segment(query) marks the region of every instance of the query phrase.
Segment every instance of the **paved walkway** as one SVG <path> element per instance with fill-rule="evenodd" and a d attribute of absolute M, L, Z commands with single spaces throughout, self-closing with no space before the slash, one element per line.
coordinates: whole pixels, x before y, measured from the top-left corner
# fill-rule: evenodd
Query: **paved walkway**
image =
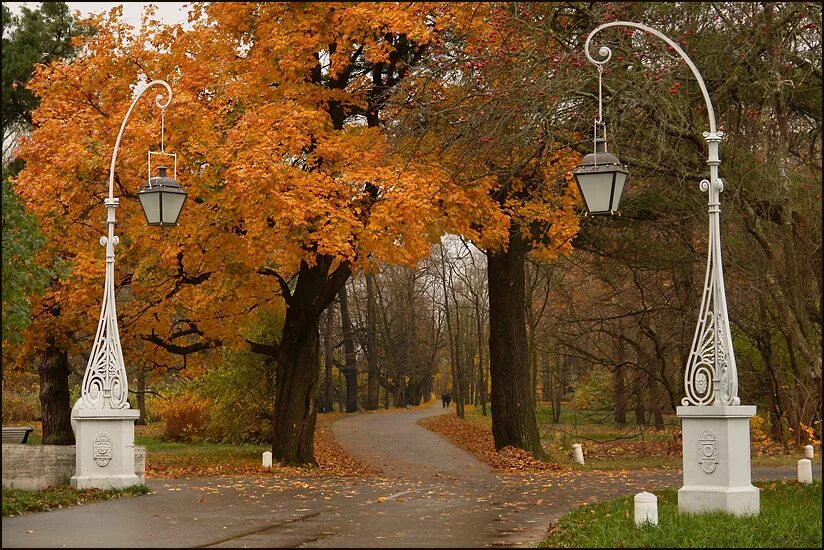
<path fill-rule="evenodd" d="M 171 480 L 157 479 L 146 480 L 155 493 L 141 497 L 93 503 L 54 511 L 2 519 L 2 547 L 442 547 L 533 546 L 544 537 L 547 527 L 576 505 L 615 496 L 679 485 L 680 471 L 667 470 L 598 474 L 590 472 L 527 476 L 503 476 L 495 473 L 482 463 L 438 436 L 416 425 L 417 419 L 443 413 L 439 402 L 436 407 L 397 412 L 353 415 L 332 425 L 334 434 L 351 454 L 382 469 L 383 475 L 364 479 L 298 479 L 273 476 Z M 796 475 L 789 469 L 756 469 L 753 477 L 777 479 Z M 822 476 L 819 464 L 815 476 Z"/>

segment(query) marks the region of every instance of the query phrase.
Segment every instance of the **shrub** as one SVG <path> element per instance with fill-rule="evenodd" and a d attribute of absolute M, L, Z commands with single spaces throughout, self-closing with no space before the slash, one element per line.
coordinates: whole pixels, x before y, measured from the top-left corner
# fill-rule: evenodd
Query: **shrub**
<path fill-rule="evenodd" d="M 206 429 L 209 419 L 209 411 L 210 405 L 209 401 L 196 394 L 191 387 L 185 387 L 167 392 L 166 399 L 156 401 L 155 406 L 157 415 L 165 422 L 162 438 L 167 440 L 187 442 L 203 439 L 206 435 Z"/>
<path fill-rule="evenodd" d="M 589 373 L 577 382 L 575 389 L 575 393 L 571 400 L 572 407 L 577 410 L 609 410 L 612 406 L 612 380 L 610 372 L 605 369 L 594 369 Z"/>
<path fill-rule="evenodd" d="M 273 398 L 275 391 L 275 363 L 273 359 L 245 350 L 226 350 L 222 352 L 220 361 L 206 372 L 198 381 L 197 393 L 211 402 L 211 414 L 207 432 L 210 439 L 235 443 L 263 443 L 271 441 L 273 409 Z M 283 305 L 258 313 L 246 331 L 246 336 L 253 341 L 273 345 L 277 343 L 274 336 L 281 333 L 284 317 Z"/>
<path fill-rule="evenodd" d="M 197 439 L 233 443 L 268 443 L 271 439 L 272 429 L 273 401 L 275 389 L 275 363 L 273 359 L 246 350 L 223 349 L 216 364 L 208 366 L 198 378 L 188 383 L 172 386 L 160 391 L 162 398 L 153 396 L 147 398 L 147 407 L 153 415 L 166 422 L 162 438 L 177 441 L 191 441 Z M 282 304 L 265 311 L 260 311 L 251 321 L 243 335 L 253 341 L 271 345 L 276 345 L 275 335 L 279 335 L 283 324 L 284 308 Z"/>
<path fill-rule="evenodd" d="M 765 443 L 769 441 L 769 436 L 767 432 L 767 426 L 768 424 L 766 416 L 762 413 L 751 417 L 750 422 L 750 428 L 751 438 L 753 443 Z"/>
<path fill-rule="evenodd" d="M 21 386 L 10 386 L 4 383 L 2 394 L 2 423 L 5 425 L 20 422 L 30 422 L 40 418 L 41 414 L 39 398 L 39 390 L 37 385 Z"/>
<path fill-rule="evenodd" d="M 271 441 L 274 387 L 274 362 L 251 352 L 224 350 L 221 361 L 202 375 L 198 382 L 196 393 L 210 403 L 210 416 L 207 428 L 207 435 L 211 440 L 235 443 L 261 443 Z"/>
<path fill-rule="evenodd" d="M 152 394 L 147 394 L 145 398 L 145 409 L 144 413 L 146 416 L 147 423 L 155 422 L 161 420 L 161 419 L 158 413 L 158 409 L 162 408 L 162 402 L 165 398 Z"/>

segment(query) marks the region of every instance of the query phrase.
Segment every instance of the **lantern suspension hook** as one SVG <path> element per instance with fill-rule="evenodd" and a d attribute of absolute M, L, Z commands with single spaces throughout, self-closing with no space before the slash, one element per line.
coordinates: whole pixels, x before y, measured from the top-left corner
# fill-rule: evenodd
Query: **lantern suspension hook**
<path fill-rule="evenodd" d="M 597 65 L 598 75 L 598 117 L 597 122 L 602 124 L 603 120 L 603 106 L 602 95 L 603 97 L 602 88 L 602 79 L 603 65 Z"/>
<path fill-rule="evenodd" d="M 603 68 L 602 64 L 597 64 L 598 76 L 598 117 L 594 120 L 593 139 L 593 148 L 594 156 L 593 158 L 594 166 L 597 167 L 597 150 L 598 126 L 601 125 L 603 129 L 603 137 L 606 141 L 606 126 L 603 117 L 602 84 L 602 76 Z"/>
<path fill-rule="evenodd" d="M 597 60 L 592 57 L 589 52 L 592 39 L 598 32 L 607 28 L 621 26 L 636 28 L 658 37 L 672 47 L 687 64 L 695 77 L 700 88 L 706 105 L 709 120 L 710 134 L 714 135 L 718 134 L 716 124 L 714 110 L 704 81 L 696 66 L 680 46 L 675 42 L 657 30 L 646 25 L 638 23 L 625 21 L 616 21 L 603 24 L 591 31 L 587 37 L 584 48 L 584 52 L 588 60 L 599 68 L 610 60 L 612 56 L 612 50 L 605 46 L 601 46 L 598 51 L 598 55 L 602 57 L 602 60 Z"/>
<path fill-rule="evenodd" d="M 164 143 L 165 139 L 165 107 L 161 107 L 161 153 L 165 153 Z"/>
<path fill-rule="evenodd" d="M 166 90 L 166 98 L 163 102 L 163 94 L 158 94 L 155 99 L 156 106 L 163 110 L 168 107 L 172 99 L 172 91 L 170 85 L 166 82 L 162 80 L 153 80 L 147 84 L 145 88 L 134 98 L 122 122 L 115 145 L 110 166 L 109 193 L 108 197 L 111 202 L 114 198 L 114 169 L 121 139 L 125 129 L 128 120 L 137 102 L 148 89 L 156 85 L 162 85 Z"/>

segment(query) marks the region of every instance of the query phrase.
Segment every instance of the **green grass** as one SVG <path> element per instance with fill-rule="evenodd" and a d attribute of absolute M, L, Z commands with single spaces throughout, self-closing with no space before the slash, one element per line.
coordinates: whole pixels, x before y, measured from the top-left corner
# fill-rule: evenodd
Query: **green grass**
<path fill-rule="evenodd" d="M 44 490 L 31 491 L 18 489 L 2 489 L 2 516 L 14 516 L 28 513 L 52 510 L 89 502 L 136 496 L 149 493 L 150 489 L 143 484 L 122 489 L 103 490 L 91 489 L 75 490 L 68 486 L 50 487 Z"/>
<path fill-rule="evenodd" d="M 549 537 L 541 543 L 540 547 L 656 547 L 660 548 L 729 547 L 748 548 L 769 547 L 822 548 L 822 482 L 818 480 L 807 487 L 796 482 L 756 482 L 761 489 L 760 515 L 756 517 L 737 517 L 723 513 L 715 513 L 698 515 L 682 514 L 677 513 L 677 491 L 673 489 L 657 491 L 659 526 L 644 526 L 638 529 L 634 525 L 634 504 L 633 495 L 605 503 L 586 505 L 571 512 L 551 528 Z"/>
<path fill-rule="evenodd" d="M 621 470 L 660 469 L 680 469 L 684 466 L 681 456 L 660 456 L 638 457 L 623 457 L 596 459 L 587 459 L 584 465 L 580 465 L 571 461 L 569 453 L 550 453 L 550 459 L 555 458 L 555 463 L 565 459 L 573 469 L 585 471 L 594 470 Z"/>
<path fill-rule="evenodd" d="M 606 426 L 620 432 L 622 428 L 613 421 L 613 410 L 576 410 L 568 402 L 562 402 L 559 425 L 568 428 L 587 430 L 588 427 L 597 426 L 602 427 Z M 551 403 L 539 402 L 536 407 L 536 420 L 540 426 L 553 426 Z M 680 422 L 675 414 L 663 414 L 665 426 L 680 426 Z M 627 419 L 631 423 L 633 419 L 632 410 L 627 413 Z"/>
<path fill-rule="evenodd" d="M 145 446 L 148 452 L 164 452 L 172 454 L 185 454 L 191 451 L 196 450 L 198 454 L 202 454 L 209 457 L 227 455 L 254 456 L 259 455 L 262 451 L 267 450 L 268 446 L 263 444 L 238 444 L 207 442 L 181 442 L 165 441 L 157 437 L 151 436 L 135 436 L 135 445 L 141 446 Z"/>
<path fill-rule="evenodd" d="M 611 411 L 597 411 L 575 410 L 566 403 L 562 404 L 560 423 L 552 423 L 550 403 L 539 403 L 535 413 L 544 446 L 547 452 L 547 461 L 552 463 L 567 464 L 576 470 L 604 470 L 669 468 L 679 469 L 683 466 L 680 454 L 680 445 L 675 438 L 680 431 L 680 421 L 675 415 L 669 414 L 664 415 L 665 430 L 661 431 L 648 427 L 641 434 L 637 426 L 630 424 L 622 426 L 613 421 Z M 596 458 L 588 454 L 585 465 L 579 465 L 572 462 L 570 455 L 572 443 L 582 443 L 586 453 L 602 443 L 613 444 L 617 441 L 630 442 L 644 442 L 646 451 L 633 453 L 619 452 L 613 456 Z M 800 449 L 786 454 L 752 455 L 752 466 L 794 466 L 802 455 Z M 467 406 L 466 411 L 467 418 L 491 426 L 491 416 L 483 417 L 480 408 Z M 675 445 L 676 451 L 667 453 L 661 452 L 668 445 Z M 821 457 L 819 453 L 812 461 L 820 464 Z"/>
<path fill-rule="evenodd" d="M 205 442 L 191 442 L 185 443 L 165 441 L 156 436 L 136 435 L 134 444 L 146 447 L 147 456 L 146 463 L 147 472 L 157 475 L 175 475 L 184 471 L 205 473 L 214 472 L 219 473 L 226 469 L 254 469 L 260 465 L 262 452 L 269 449 L 266 445 L 256 444 L 236 444 Z"/>

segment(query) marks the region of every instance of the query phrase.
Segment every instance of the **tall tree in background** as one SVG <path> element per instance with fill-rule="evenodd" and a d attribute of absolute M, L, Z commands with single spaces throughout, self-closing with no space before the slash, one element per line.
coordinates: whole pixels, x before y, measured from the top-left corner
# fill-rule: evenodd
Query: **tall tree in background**
<path fill-rule="evenodd" d="M 26 132 L 31 127 L 32 119 L 31 113 L 38 106 L 38 97 L 25 85 L 31 77 L 37 64 L 47 64 L 55 60 L 73 57 L 76 51 L 71 39 L 79 34 L 79 30 L 65 2 L 43 2 L 35 11 L 22 5 L 19 15 L 14 15 L 6 5 L 2 6 L 2 109 L 3 141 L 3 160 L 4 168 L 15 143 L 15 138 L 22 132 Z"/>
<path fill-rule="evenodd" d="M 25 210 L 12 190 L 8 181 L 4 178 L 2 184 L 2 337 L 4 358 L 7 350 L 7 344 L 19 344 L 22 340 L 22 332 L 30 324 L 30 309 L 29 296 L 43 291 L 51 278 L 51 272 L 35 263 L 34 257 L 46 242 L 38 230 L 35 218 Z"/>
<path fill-rule="evenodd" d="M 366 297 L 367 301 L 366 322 L 366 344 L 368 367 L 366 410 L 374 410 L 378 408 L 379 390 L 379 377 L 380 377 L 377 346 L 377 306 L 375 284 L 375 274 L 367 272 L 365 275 L 366 279 Z"/>
<path fill-rule="evenodd" d="M 52 279 L 63 273 L 60 262 L 37 265 L 34 257 L 46 243 L 38 228 L 36 221 L 20 202 L 9 179 L 23 169 L 23 160 L 15 158 L 15 149 L 20 138 L 32 129 L 32 112 L 38 105 L 38 97 L 26 86 L 37 65 L 72 57 L 76 50 L 72 39 L 80 32 L 64 2 L 42 3 L 36 11 L 22 5 L 19 15 L 13 15 L 6 5 L 2 5 L 2 123 L 3 127 L 2 236 L 2 278 L 3 356 L 11 365 L 7 344 L 20 344 L 22 330 L 29 325 L 31 295 L 43 292 Z M 44 351 L 38 367 L 43 440 L 43 444 L 74 444 L 74 438 L 69 419 L 70 408 L 68 380 L 69 368 L 66 350 L 50 345 Z"/>
<path fill-rule="evenodd" d="M 133 114 L 118 160 L 115 188 L 125 198 L 118 211 L 119 231 L 130 237 L 119 244 L 116 284 L 134 298 L 118 305 L 125 350 L 130 339 L 149 341 L 142 354 L 186 353 L 217 344 L 234 345 L 243 339 L 232 320 L 281 297 L 286 303 L 285 323 L 274 345 L 251 345 L 277 361 L 272 455 L 283 463 L 313 463 L 313 443 L 319 375 L 319 318 L 353 271 L 381 260 L 409 264 L 428 253 L 429 242 L 450 219 L 461 220 L 448 206 L 438 207 L 430 198 L 442 193 L 471 202 L 475 191 L 448 187 L 438 170 L 410 167 L 390 155 L 383 136 L 381 112 L 388 96 L 437 36 L 433 21 L 449 5 L 243 3 L 196 5 L 192 30 L 157 24 L 148 16 L 136 36 L 114 14 L 94 20 L 99 33 L 87 42 L 82 59 L 37 73 L 42 125 L 23 149 L 32 161 L 18 178 L 51 241 L 83 269 L 54 300 L 70 297 L 62 312 L 74 332 L 89 325 L 86 318 L 103 265 L 89 250 L 98 228 L 86 218 L 98 210 L 115 123 L 120 121 L 136 82 L 167 78 L 176 93 L 166 117 L 166 149 L 178 152 L 178 178 L 191 192 L 179 228 L 161 235 L 146 228 L 132 195 L 145 170 L 145 151 L 157 148 L 158 113 L 143 104 Z M 65 133 L 82 137 L 67 144 Z"/>
<path fill-rule="evenodd" d="M 575 95 L 578 79 L 565 46 L 557 37 L 576 32 L 577 8 L 558 4 L 495 4 L 470 5 L 470 16 L 448 41 L 399 95 L 398 112 L 404 121 L 396 126 L 397 145 L 413 158 L 436 158 L 456 179 L 469 182 L 486 192 L 483 201 L 472 205 L 471 230 L 462 234 L 487 253 L 490 334 L 489 338 L 493 432 L 496 448 L 514 445 L 542 458 L 543 453 L 535 417 L 535 398 L 531 389 L 526 327 L 524 263 L 528 254 L 545 262 L 571 250 L 570 241 L 578 230 L 577 194 L 568 173 L 579 156 L 565 144 L 574 141 L 566 121 L 577 104 Z"/>
<path fill-rule="evenodd" d="M 349 303 L 347 294 L 346 285 L 344 285 L 338 294 L 338 299 L 340 306 L 344 353 L 344 375 L 346 382 L 346 412 L 356 412 L 358 408 L 357 394 L 358 390 L 358 373 L 355 352 L 355 346 L 353 325 L 349 311 Z"/>
<path fill-rule="evenodd" d="M 280 288 L 287 304 L 286 321 L 276 354 L 278 367 L 273 444 L 273 457 L 284 462 L 311 462 L 318 382 L 318 317 L 341 290 L 354 269 L 380 259 L 405 263 L 427 253 L 427 224 L 435 212 L 425 202 L 437 188 L 437 175 L 388 161 L 381 132 L 383 107 L 395 86 L 403 80 L 436 35 L 430 21 L 440 7 L 426 4 L 213 4 L 207 14 L 218 25 L 194 29 L 199 43 L 217 43 L 227 52 L 220 62 L 223 95 L 243 108 L 231 108 L 238 121 L 227 135 L 226 182 L 238 197 L 222 203 L 221 208 L 234 210 L 248 241 L 257 249 L 249 260 Z"/>

